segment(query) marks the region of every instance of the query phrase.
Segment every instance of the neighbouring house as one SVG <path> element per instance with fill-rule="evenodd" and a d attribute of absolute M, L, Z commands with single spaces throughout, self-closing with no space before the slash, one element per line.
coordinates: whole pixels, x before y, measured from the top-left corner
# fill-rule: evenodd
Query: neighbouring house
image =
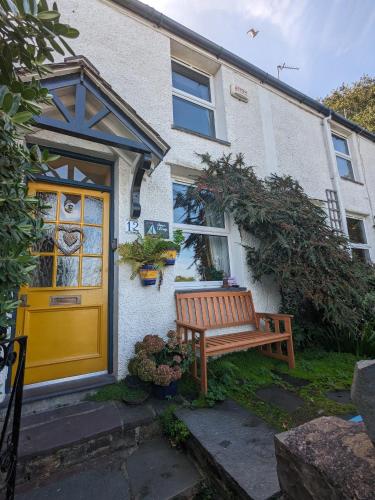
<path fill-rule="evenodd" d="M 45 214 L 47 234 L 34 251 L 39 257 L 32 285 L 21 290 L 22 303 L 18 311 L 16 333 L 29 335 L 26 380 L 27 385 L 79 379 L 113 373 L 117 379 L 124 376 L 136 342 L 149 333 L 165 334 L 175 323 L 174 291 L 222 287 L 223 276 L 234 276 L 240 286 L 252 289 L 257 310 L 277 311 L 279 296 L 270 282 L 254 283 L 248 270 L 239 232 L 229 216 L 207 218 L 211 226 L 187 225 L 182 210 L 174 207 L 174 198 L 191 184 L 202 167 L 196 153 L 209 153 L 215 157 L 231 152 L 242 152 L 260 177 L 275 173 L 289 174 L 298 179 L 309 196 L 325 209 L 331 225 L 348 235 L 353 255 L 367 261 L 375 260 L 374 206 L 375 202 L 375 135 L 358 126 L 242 59 L 137 0 L 65 0 L 59 3 L 63 20 L 80 30 L 80 38 L 71 42 L 76 55 L 52 65 L 44 83 L 53 95 L 54 104 L 45 108 L 34 129 L 26 138 L 27 143 L 46 146 L 61 155 L 44 175 L 30 183 L 30 189 L 51 205 Z M 144 232 L 145 220 L 147 230 L 167 230 L 182 229 L 185 235 L 195 234 L 203 252 L 197 263 L 193 248 L 183 248 L 175 265 L 166 270 L 162 287 L 142 287 L 139 280 L 130 281 L 130 268 L 126 265 L 117 265 L 116 245 L 135 239 L 135 231 Z"/>

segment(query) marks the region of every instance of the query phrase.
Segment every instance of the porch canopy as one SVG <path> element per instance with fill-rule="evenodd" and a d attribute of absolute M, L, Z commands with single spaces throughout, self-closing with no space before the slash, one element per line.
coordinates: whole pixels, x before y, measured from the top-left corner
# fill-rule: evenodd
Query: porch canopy
<path fill-rule="evenodd" d="M 156 167 L 161 161 L 169 149 L 168 144 L 122 99 L 100 75 L 94 66 L 84 56 L 78 56 L 65 59 L 63 63 L 53 64 L 49 66 L 51 73 L 42 81 L 42 85 L 47 88 L 52 97 L 52 104 L 45 107 L 42 115 L 33 117 L 38 128 L 44 129 L 110 146 L 128 151 L 135 166 L 132 183 L 131 196 L 131 218 L 138 218 L 141 212 L 140 197 L 140 190 L 144 173 Z"/>

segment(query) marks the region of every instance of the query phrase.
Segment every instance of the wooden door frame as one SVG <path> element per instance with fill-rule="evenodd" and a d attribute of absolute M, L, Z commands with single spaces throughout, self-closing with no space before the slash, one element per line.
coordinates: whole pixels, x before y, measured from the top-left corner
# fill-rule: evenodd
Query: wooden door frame
<path fill-rule="evenodd" d="M 107 344 L 108 354 L 107 365 L 109 374 L 113 374 L 114 332 L 113 324 L 114 302 L 114 211 L 114 170 L 115 162 L 112 160 L 108 160 L 84 154 L 68 151 L 60 148 L 45 146 L 50 153 L 81 160 L 88 161 L 109 166 L 111 175 L 111 181 L 110 186 L 106 186 L 81 183 L 77 181 L 61 180 L 50 177 L 42 176 L 35 176 L 33 181 L 41 183 L 61 185 L 79 188 L 80 187 L 96 191 L 108 192 L 110 196 L 109 211 L 109 230 L 108 253 L 109 257 L 108 268 L 108 299 Z M 15 325 L 13 328 L 12 337 L 15 335 Z M 31 142 L 28 147 L 32 146 Z"/>

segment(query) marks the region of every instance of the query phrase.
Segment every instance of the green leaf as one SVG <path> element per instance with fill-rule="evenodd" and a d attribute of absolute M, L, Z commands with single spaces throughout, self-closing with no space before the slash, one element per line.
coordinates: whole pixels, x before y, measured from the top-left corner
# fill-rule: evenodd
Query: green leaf
<path fill-rule="evenodd" d="M 4 96 L 2 104 L 2 108 L 5 113 L 9 113 L 10 109 L 11 110 L 13 103 L 13 94 L 9 92 Z"/>
<path fill-rule="evenodd" d="M 68 38 L 76 38 L 79 36 L 79 32 L 77 29 L 73 28 L 68 25 L 59 23 L 56 23 L 54 27 L 55 29 L 56 34 Z"/>
<path fill-rule="evenodd" d="M 0 88 L 0 106 L 2 106 L 3 100 L 5 96 L 8 92 L 8 87 L 5 85 L 1 85 Z"/>
<path fill-rule="evenodd" d="M 51 45 L 56 51 L 62 55 L 66 54 L 65 53 L 63 49 L 60 46 L 55 40 L 51 38 L 49 41 Z"/>
<path fill-rule="evenodd" d="M 24 111 L 22 112 L 17 113 L 12 117 L 12 121 L 17 124 L 23 124 L 31 120 L 33 116 L 32 112 Z"/>
<path fill-rule="evenodd" d="M 60 15 L 60 13 L 55 11 L 42 11 L 37 14 L 38 19 L 46 21 L 53 21 L 59 19 Z"/>

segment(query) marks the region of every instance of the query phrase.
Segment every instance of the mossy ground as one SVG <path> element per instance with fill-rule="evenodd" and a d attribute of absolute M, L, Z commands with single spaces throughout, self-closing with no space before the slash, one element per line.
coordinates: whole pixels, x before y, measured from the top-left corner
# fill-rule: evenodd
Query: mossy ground
<path fill-rule="evenodd" d="M 207 399 L 196 399 L 192 404 L 196 406 L 204 406 L 207 402 L 211 405 L 216 393 L 220 396 L 232 398 L 258 415 L 278 430 L 285 430 L 322 415 L 356 415 L 356 408 L 351 404 L 342 404 L 328 399 L 326 395 L 327 391 L 350 389 L 355 363 L 357 359 L 354 355 L 345 353 L 335 353 L 312 349 L 296 354 L 296 368 L 290 371 L 286 363 L 263 356 L 253 350 L 226 355 L 209 363 L 209 371 L 210 391 Z M 272 385 L 280 386 L 297 394 L 304 400 L 303 406 L 290 414 L 274 405 L 265 402 L 259 399 L 256 394 L 257 389 Z M 309 384 L 302 387 L 296 387 L 282 380 L 277 373 L 287 373 L 293 377 L 308 380 Z M 180 389 L 183 394 L 191 395 L 194 388 L 192 380 L 187 377 L 181 382 Z"/>
<path fill-rule="evenodd" d="M 218 400 L 228 398 L 233 399 L 243 406 L 249 409 L 269 423 L 277 430 L 285 430 L 322 415 L 356 415 L 356 408 L 351 404 L 341 404 L 327 398 L 326 393 L 329 391 L 350 389 L 355 363 L 357 359 L 354 355 L 345 353 L 326 352 L 321 350 L 311 349 L 296 354 L 296 368 L 290 371 L 286 363 L 263 356 L 253 350 L 235 353 L 210 361 L 209 366 L 209 393 L 207 398 L 199 398 L 199 388 L 193 379 L 187 374 L 179 381 L 179 392 L 196 407 L 211 405 Z M 257 390 L 271 385 L 276 385 L 297 393 L 304 401 L 303 406 L 290 414 L 283 410 L 258 398 L 256 394 Z M 140 398 L 143 390 L 130 388 L 123 381 L 102 388 L 89 399 L 97 401 L 132 399 L 136 400 Z M 294 377 L 308 380 L 309 384 L 302 387 L 296 387 L 289 384 L 280 378 L 279 373 L 286 373 Z"/>
<path fill-rule="evenodd" d="M 98 402 L 114 400 L 122 401 L 125 399 L 130 402 L 139 400 L 146 396 L 145 390 L 138 388 L 130 388 L 126 385 L 124 381 L 120 381 L 120 382 L 102 387 L 94 394 L 88 397 L 89 400 Z"/>

